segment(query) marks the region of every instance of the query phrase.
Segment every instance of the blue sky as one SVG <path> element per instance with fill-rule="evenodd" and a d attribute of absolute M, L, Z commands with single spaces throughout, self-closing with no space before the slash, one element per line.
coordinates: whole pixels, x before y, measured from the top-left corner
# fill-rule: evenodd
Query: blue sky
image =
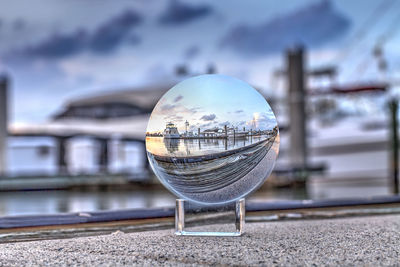
<path fill-rule="evenodd" d="M 226 125 L 229 127 L 236 127 L 257 130 L 261 130 L 272 129 L 277 123 L 274 115 L 270 107 L 262 95 L 246 83 L 237 79 L 223 75 L 202 75 L 184 81 L 178 84 L 165 94 L 155 108 L 152 114 L 148 125 L 147 132 L 153 133 L 158 131 L 162 133 L 167 122 L 174 122 L 181 134 L 185 131 L 185 121 L 189 122 L 190 126 L 189 130 L 195 132 L 199 127 L 202 131 L 216 127 L 222 128 Z"/>
<path fill-rule="evenodd" d="M 287 0 L 275 1 L 238 1 L 224 0 L 218 1 L 206 0 L 202 1 L 172 0 L 105 1 L 19 0 L 9 1 L 1 0 L 0 5 L 0 70 L 10 74 L 12 81 L 11 122 L 16 124 L 44 122 L 62 106 L 68 99 L 90 94 L 127 88 L 174 79 L 174 68 L 180 64 L 186 64 L 192 73 L 203 74 L 209 64 L 214 64 L 218 72 L 240 78 L 270 94 L 278 93 L 279 87 L 276 80 L 272 78 L 272 72 L 284 66 L 283 51 L 299 42 L 305 44 L 308 50 L 307 63 L 309 67 L 336 65 L 339 71 L 337 82 L 345 83 L 374 80 L 381 77 L 372 51 L 378 40 L 387 39 L 382 46 L 388 65 L 388 76 L 395 78 L 400 75 L 400 60 L 398 54 L 400 35 L 397 31 L 399 18 L 400 2 L 395 0 L 337 1 L 316 0 L 296 1 Z"/>

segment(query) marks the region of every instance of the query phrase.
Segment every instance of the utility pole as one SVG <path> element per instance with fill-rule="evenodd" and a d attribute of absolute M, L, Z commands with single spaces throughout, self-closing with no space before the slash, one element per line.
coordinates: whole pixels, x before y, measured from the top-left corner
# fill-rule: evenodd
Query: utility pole
<path fill-rule="evenodd" d="M 8 88 L 8 78 L 5 76 L 0 76 L 0 176 L 5 176 L 7 169 L 7 146 L 8 126 L 8 96 L 7 92 Z"/>
<path fill-rule="evenodd" d="M 58 173 L 62 175 L 68 174 L 68 163 L 66 158 L 67 150 L 67 142 L 68 138 L 66 137 L 59 136 L 58 138 L 57 136 L 58 152 L 58 162 L 57 160 L 58 168 Z"/>
<path fill-rule="evenodd" d="M 393 193 L 395 194 L 399 194 L 399 153 L 398 148 L 399 144 L 398 139 L 398 120 L 397 116 L 398 108 L 398 103 L 396 99 L 394 99 L 389 102 L 390 111 L 391 115 L 391 146 L 392 152 L 390 168 L 393 175 Z"/>
<path fill-rule="evenodd" d="M 100 171 L 104 173 L 108 173 L 109 158 L 108 143 L 109 143 L 107 138 L 98 138 L 98 141 L 100 145 L 99 155 L 99 163 Z"/>
<path fill-rule="evenodd" d="M 287 63 L 288 93 L 288 98 L 290 129 L 290 162 L 292 167 L 299 168 L 304 171 L 307 167 L 307 154 L 306 131 L 305 97 L 304 70 L 303 49 L 298 47 L 287 52 Z"/>

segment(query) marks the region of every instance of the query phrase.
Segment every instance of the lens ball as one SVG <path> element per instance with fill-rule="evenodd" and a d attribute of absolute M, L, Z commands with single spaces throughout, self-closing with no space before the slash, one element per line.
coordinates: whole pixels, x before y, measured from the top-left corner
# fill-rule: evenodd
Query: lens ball
<path fill-rule="evenodd" d="M 190 78 L 179 83 L 169 90 L 159 101 L 152 112 L 146 132 L 146 147 L 148 159 L 154 172 L 163 185 L 180 198 L 188 200 L 201 204 L 223 204 L 235 201 L 246 196 L 260 187 L 272 171 L 279 149 L 279 131 L 275 116 L 271 108 L 263 96 L 247 83 L 229 76 L 212 74 Z"/>

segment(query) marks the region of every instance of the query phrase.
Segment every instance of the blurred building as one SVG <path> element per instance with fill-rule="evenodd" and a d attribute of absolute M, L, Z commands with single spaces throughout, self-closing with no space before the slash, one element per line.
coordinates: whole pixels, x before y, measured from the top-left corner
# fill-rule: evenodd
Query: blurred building
<path fill-rule="evenodd" d="M 133 175 L 146 173 L 148 166 L 145 150 L 145 132 L 150 114 L 157 102 L 165 92 L 175 84 L 171 82 L 144 87 L 80 98 L 66 103 L 62 110 L 46 123 L 20 126 L 11 128 L 11 136 L 8 145 L 8 153 L 9 163 L 7 169 L 7 174 L 12 176 L 21 175 L 55 175 L 60 173 L 73 174 L 124 173 Z"/>

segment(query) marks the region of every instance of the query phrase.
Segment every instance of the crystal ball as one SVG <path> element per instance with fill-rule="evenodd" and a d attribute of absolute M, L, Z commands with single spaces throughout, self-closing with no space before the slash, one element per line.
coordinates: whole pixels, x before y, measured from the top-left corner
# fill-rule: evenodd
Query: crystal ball
<path fill-rule="evenodd" d="M 275 116 L 271 108 L 263 96 L 256 90 L 248 84 L 238 79 L 223 75 L 210 74 L 197 76 L 187 79 L 172 87 L 159 101 L 152 112 L 146 131 L 146 147 L 148 159 L 154 172 L 162 184 L 178 197 L 200 204 L 223 204 L 235 201 L 246 196 L 260 187 L 272 171 L 279 149 L 279 132 Z"/>

